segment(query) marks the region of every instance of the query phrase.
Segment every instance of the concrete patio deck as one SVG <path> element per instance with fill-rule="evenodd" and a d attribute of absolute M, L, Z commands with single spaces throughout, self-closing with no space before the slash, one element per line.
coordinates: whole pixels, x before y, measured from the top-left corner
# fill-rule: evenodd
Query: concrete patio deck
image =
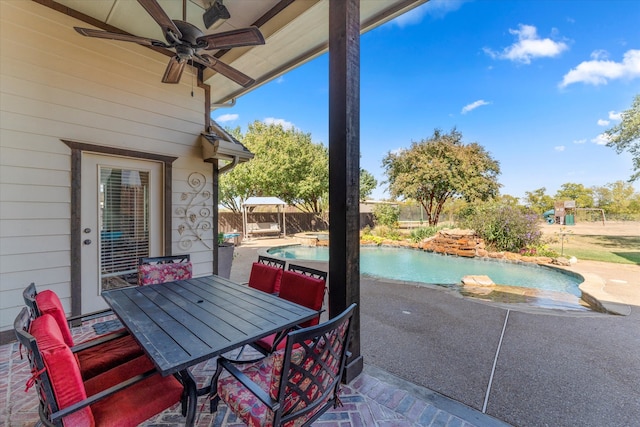
<path fill-rule="evenodd" d="M 599 426 L 636 426 L 640 417 L 640 295 L 640 266 L 614 266 L 580 262 L 573 270 L 593 277 L 594 292 L 628 314 L 624 316 L 595 313 L 577 314 L 553 310 L 515 310 L 505 305 L 487 304 L 437 289 L 406 283 L 389 282 L 365 278 L 361 281 L 362 352 L 365 362 L 365 371 L 343 390 L 344 407 L 330 411 L 313 425 L 331 427 L 381 426 Z M 24 385 L 29 374 L 25 359 L 20 361 L 17 344 L 0 346 L 0 423 L 9 426 L 33 425 L 37 420 L 37 401 L 34 390 L 24 393 Z M 239 282 L 247 282 L 251 263 L 256 260 L 258 249 L 293 242 L 280 239 L 246 241 L 238 247 L 231 278 Z M 214 417 L 208 414 L 205 400 L 201 398 L 197 426 L 238 426 L 238 422 L 222 404 Z M 182 420 L 177 405 L 144 425 L 178 426 Z M 213 360 L 197 366 L 193 371 L 202 383 L 209 378 L 215 366 Z M 92 333 L 93 327 L 73 331 L 81 336 Z"/>

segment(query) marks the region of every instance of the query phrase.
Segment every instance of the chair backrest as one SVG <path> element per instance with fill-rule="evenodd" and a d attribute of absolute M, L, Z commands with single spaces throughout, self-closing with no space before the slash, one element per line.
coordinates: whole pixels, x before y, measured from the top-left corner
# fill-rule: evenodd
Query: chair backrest
<path fill-rule="evenodd" d="M 56 322 L 51 315 L 45 314 L 31 321 L 28 309 L 24 307 L 14 321 L 14 329 L 18 340 L 27 353 L 33 375 L 27 384 L 35 384 L 40 403 L 40 416 L 51 425 L 50 416 L 54 413 L 87 398 L 86 393 L 78 365 L 74 355 L 64 341 Z M 85 407 L 52 424 L 57 426 L 68 425 L 93 425 L 94 419 L 90 407 Z"/>
<path fill-rule="evenodd" d="M 40 312 L 39 312 L 35 298 L 36 298 L 37 292 L 35 285 L 36 284 L 32 282 L 24 289 L 23 294 L 23 299 L 30 311 L 31 317 L 34 318 L 40 316 Z"/>
<path fill-rule="evenodd" d="M 326 283 L 327 277 L 327 272 L 303 266 L 293 264 L 289 264 L 288 271 L 292 271 L 308 276 L 324 280 Z"/>
<path fill-rule="evenodd" d="M 248 284 L 249 287 L 271 294 L 277 294 L 280 290 L 282 276 L 284 269 L 257 262 L 253 262 Z"/>
<path fill-rule="evenodd" d="M 258 257 L 258 262 L 272 267 L 280 268 L 284 270 L 285 269 L 286 261 L 284 260 L 269 257 L 260 255 Z"/>
<path fill-rule="evenodd" d="M 138 272 L 138 285 L 146 285 L 162 283 L 178 280 L 185 280 L 192 277 L 192 266 L 189 253 L 184 255 L 179 255 L 156 257 L 143 257 L 139 259 Z"/>
<path fill-rule="evenodd" d="M 64 308 L 57 294 L 50 290 L 45 290 L 35 294 L 33 300 L 33 304 L 35 308 L 32 312 L 32 317 L 36 318 L 48 313 L 55 320 L 67 346 L 72 347 L 75 345 L 72 333 L 69 326 Z"/>
<path fill-rule="evenodd" d="M 159 264 L 185 263 L 190 261 L 190 254 L 185 254 L 181 255 L 162 256 L 156 257 L 143 257 L 139 258 L 139 265 L 148 264 L 156 265 Z"/>
<path fill-rule="evenodd" d="M 326 284 L 325 280 L 309 276 L 293 271 L 284 271 L 282 276 L 279 297 L 317 311 L 321 310 L 324 299 Z M 300 326 L 305 327 L 316 325 L 319 323 L 319 314 L 317 317 L 300 325 Z"/>
<path fill-rule="evenodd" d="M 351 335 L 352 317 L 357 304 L 353 304 L 341 314 L 329 321 L 319 325 L 290 332 L 287 337 L 287 344 L 282 365 L 282 379 L 279 383 L 279 388 L 270 390 L 271 397 L 280 402 L 280 408 L 275 412 L 273 425 L 284 425 L 296 418 L 296 425 L 302 424 L 309 425 L 327 409 L 337 401 L 343 372 L 346 361 L 347 349 Z"/>

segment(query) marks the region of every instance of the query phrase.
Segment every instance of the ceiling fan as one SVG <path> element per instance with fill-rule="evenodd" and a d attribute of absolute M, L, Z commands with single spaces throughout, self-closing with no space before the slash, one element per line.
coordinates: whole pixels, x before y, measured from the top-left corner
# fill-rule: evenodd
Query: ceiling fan
<path fill-rule="evenodd" d="M 257 27 L 251 27 L 233 30 L 209 35 L 205 35 L 202 31 L 192 24 L 185 20 L 171 20 L 156 0 L 137 0 L 147 12 L 161 27 L 167 43 L 155 39 L 86 28 L 74 27 L 77 32 L 85 36 L 137 43 L 144 46 L 153 46 L 176 50 L 176 55 L 170 59 L 162 79 L 162 83 L 178 83 L 187 62 L 192 61 L 207 67 L 234 81 L 245 88 L 254 84 L 255 80 L 236 69 L 224 63 L 213 56 L 200 52 L 204 50 L 230 49 L 236 47 L 260 45 L 265 43 L 264 37 Z"/>

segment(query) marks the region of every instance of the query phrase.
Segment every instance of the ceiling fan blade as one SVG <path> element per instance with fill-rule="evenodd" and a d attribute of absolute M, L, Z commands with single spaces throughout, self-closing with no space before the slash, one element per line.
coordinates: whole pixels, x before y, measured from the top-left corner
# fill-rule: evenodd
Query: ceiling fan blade
<path fill-rule="evenodd" d="M 164 34 L 171 32 L 178 38 L 176 39 L 181 39 L 182 35 L 180 31 L 175 24 L 157 2 L 156 0 L 138 0 L 138 1 L 152 18 L 159 24 L 162 29 Z"/>
<path fill-rule="evenodd" d="M 179 83 L 182 73 L 187 62 L 187 60 L 181 60 L 176 56 L 171 58 L 168 64 L 163 77 L 162 80 L 163 83 L 168 83 L 175 84 Z"/>
<path fill-rule="evenodd" d="M 90 37 L 107 39 L 130 42 L 136 43 L 145 46 L 155 46 L 168 48 L 170 46 L 163 42 L 153 39 L 124 34 L 105 31 L 78 27 L 73 27 L 79 34 Z"/>
<path fill-rule="evenodd" d="M 214 34 L 201 36 L 196 39 L 198 45 L 207 50 L 218 49 L 225 49 L 237 47 L 259 45 L 266 44 L 263 35 L 257 27 L 248 27 Z"/>
<path fill-rule="evenodd" d="M 236 69 L 209 55 L 204 54 L 202 55 L 194 55 L 193 60 L 210 68 L 246 88 L 252 86 L 255 82 L 255 80 Z"/>

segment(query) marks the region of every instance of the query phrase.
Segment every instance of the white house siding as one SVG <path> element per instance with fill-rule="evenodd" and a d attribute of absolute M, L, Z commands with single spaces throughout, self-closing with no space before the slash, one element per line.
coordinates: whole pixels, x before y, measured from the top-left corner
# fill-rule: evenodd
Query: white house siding
<path fill-rule="evenodd" d="M 175 210 L 184 202 L 182 194 L 191 189 L 186 181 L 190 174 L 198 172 L 204 175 L 211 191 L 211 166 L 201 160 L 198 136 L 204 126 L 204 92 L 196 85 L 191 96 L 191 75 L 186 69 L 181 84 L 171 85 L 159 83 L 169 58 L 136 44 L 87 38 L 76 33 L 72 27 L 88 25 L 36 3 L 24 0 L 1 0 L 0 5 L 0 332 L 11 330 L 14 319 L 23 304 L 21 292 L 30 282 L 36 282 L 38 289 L 52 289 L 60 295 L 66 308 L 70 310 L 72 294 L 70 285 L 71 151 L 60 139 L 177 157 L 173 165 L 172 252 L 185 253 L 178 247 L 180 219 Z M 198 240 L 188 249 L 194 261 L 194 274 L 199 275 L 211 273 L 212 251 Z M 211 247 L 213 234 L 210 229 L 204 236 Z M 201 205 L 212 207 L 211 197 Z"/>

